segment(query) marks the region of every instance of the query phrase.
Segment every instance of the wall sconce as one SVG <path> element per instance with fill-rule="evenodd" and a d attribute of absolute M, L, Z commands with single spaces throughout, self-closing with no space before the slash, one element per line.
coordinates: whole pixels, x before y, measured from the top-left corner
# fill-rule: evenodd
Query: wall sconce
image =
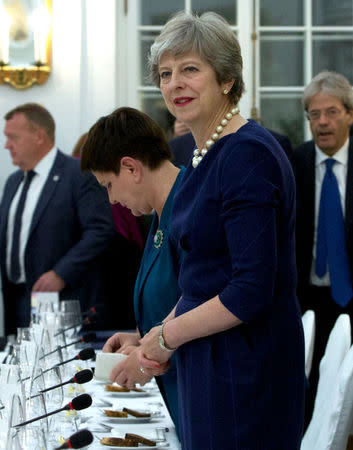
<path fill-rule="evenodd" d="M 0 84 L 6 83 L 18 89 L 24 89 L 36 84 L 40 85 L 46 82 L 49 76 L 51 68 L 51 30 L 52 8 L 52 0 L 37 0 L 34 2 L 31 0 L 2 0 L 2 9 L 0 0 Z"/>

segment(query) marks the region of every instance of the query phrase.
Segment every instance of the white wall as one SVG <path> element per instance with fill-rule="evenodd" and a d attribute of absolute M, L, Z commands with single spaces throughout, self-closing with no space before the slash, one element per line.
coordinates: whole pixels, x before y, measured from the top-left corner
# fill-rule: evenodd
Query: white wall
<path fill-rule="evenodd" d="M 52 72 L 46 84 L 39 86 L 34 86 L 25 90 L 17 90 L 8 85 L 0 84 L 0 195 L 2 195 L 4 184 L 9 174 L 16 169 L 12 164 L 8 152 L 4 148 L 5 141 L 3 133 L 4 123 L 3 116 L 11 109 L 20 104 L 28 102 L 38 102 L 47 108 L 52 114 L 56 123 L 56 143 L 61 150 L 67 153 L 71 152 L 78 138 L 102 115 L 109 114 L 117 105 L 116 70 L 118 66 L 119 56 L 116 46 L 116 19 L 123 2 L 112 0 L 53 0 Z M 0 334 L 2 334 L 2 310 L 0 306 Z"/>
<path fill-rule="evenodd" d="M 20 104 L 33 101 L 40 103 L 48 109 L 54 117 L 57 126 L 56 141 L 59 148 L 65 152 L 70 153 L 79 136 L 83 133 L 102 115 L 111 112 L 116 106 L 116 84 L 115 80 L 116 54 L 115 26 L 116 16 L 116 2 L 112 0 L 53 0 L 53 33 L 52 56 L 52 71 L 46 83 L 41 86 L 34 86 L 25 90 L 17 90 L 8 85 L 0 85 L 0 192 L 9 173 L 15 169 L 12 165 L 7 151 L 3 151 L 5 142 L 3 134 L 4 123 L 3 116 L 7 111 Z"/>

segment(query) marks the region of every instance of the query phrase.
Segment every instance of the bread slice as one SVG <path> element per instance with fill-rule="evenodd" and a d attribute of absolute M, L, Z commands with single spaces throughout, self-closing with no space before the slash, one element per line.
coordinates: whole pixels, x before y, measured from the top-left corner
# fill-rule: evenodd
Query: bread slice
<path fill-rule="evenodd" d="M 105 408 L 104 412 L 106 416 L 110 417 L 127 418 L 128 416 L 128 412 L 116 410 L 106 410 Z"/>
<path fill-rule="evenodd" d="M 142 412 L 137 411 L 129 408 L 125 408 L 124 406 L 123 411 L 133 416 L 138 418 L 151 417 L 151 415 L 150 413 Z"/>
<path fill-rule="evenodd" d="M 156 446 L 156 442 L 152 440 L 150 440 L 142 436 L 135 434 L 130 433 L 126 433 L 125 435 L 125 439 L 133 440 L 144 445 L 153 447 Z"/>
<path fill-rule="evenodd" d="M 103 445 L 121 447 L 138 447 L 138 442 L 135 440 L 126 439 L 122 438 L 110 437 L 105 437 L 100 440 L 100 443 Z"/>
<path fill-rule="evenodd" d="M 130 389 L 129 389 L 125 387 L 109 384 L 106 384 L 108 385 L 105 385 L 105 390 L 111 392 L 130 392 Z"/>

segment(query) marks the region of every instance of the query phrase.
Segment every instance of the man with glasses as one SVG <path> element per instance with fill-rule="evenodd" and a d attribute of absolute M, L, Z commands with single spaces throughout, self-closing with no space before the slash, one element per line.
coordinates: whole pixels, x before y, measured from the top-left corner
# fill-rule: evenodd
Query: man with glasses
<path fill-rule="evenodd" d="M 348 313 L 353 318 L 353 292 L 352 285 L 353 263 L 353 139 L 350 135 L 350 128 L 353 122 L 353 90 L 347 79 L 338 73 L 324 71 L 315 76 L 303 92 L 303 103 L 309 123 L 313 138 L 296 149 L 294 153 L 293 162 L 297 185 L 297 246 L 298 296 L 303 313 L 309 309 L 315 310 L 316 319 L 316 333 L 313 362 L 310 378 L 310 390 L 307 403 L 306 421 L 310 421 L 317 385 L 319 363 L 323 355 L 329 334 L 339 314 Z"/>

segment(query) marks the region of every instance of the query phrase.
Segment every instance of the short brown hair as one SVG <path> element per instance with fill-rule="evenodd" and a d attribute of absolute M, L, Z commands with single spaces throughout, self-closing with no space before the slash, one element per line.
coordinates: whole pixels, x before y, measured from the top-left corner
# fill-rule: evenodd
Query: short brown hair
<path fill-rule="evenodd" d="M 51 141 L 55 142 L 55 122 L 52 116 L 47 109 L 40 105 L 36 103 L 27 103 L 18 106 L 11 110 L 4 116 L 5 120 L 11 120 L 15 114 L 24 114 L 27 120 L 32 123 L 45 130 L 47 135 Z"/>
<path fill-rule="evenodd" d="M 116 110 L 112 113 L 99 119 L 91 128 L 88 134 L 87 140 L 83 146 L 81 156 L 81 170 L 86 171 L 113 172 L 119 175 L 120 169 L 120 161 L 125 155 L 139 160 L 152 170 L 158 168 L 162 162 L 172 159 L 172 154 L 167 143 L 164 132 L 160 126 L 146 114 L 133 108 L 123 107 Z"/>

